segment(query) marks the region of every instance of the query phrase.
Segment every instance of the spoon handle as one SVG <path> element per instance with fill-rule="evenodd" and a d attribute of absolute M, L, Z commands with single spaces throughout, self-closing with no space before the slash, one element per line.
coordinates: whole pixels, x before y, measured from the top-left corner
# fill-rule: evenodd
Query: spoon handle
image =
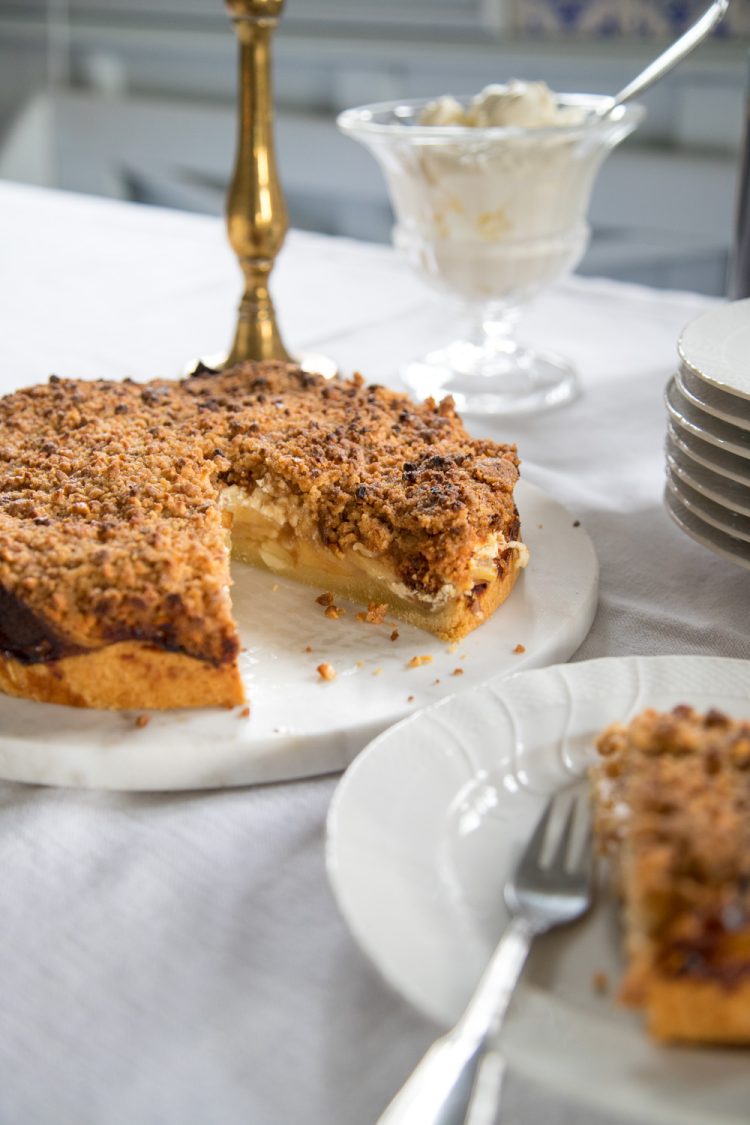
<path fill-rule="evenodd" d="M 619 105 L 633 98 L 661 78 L 705 39 L 722 20 L 729 6 L 729 0 L 715 0 L 698 20 L 679 38 L 654 60 L 638 75 L 616 95 L 606 109 L 607 113 Z"/>

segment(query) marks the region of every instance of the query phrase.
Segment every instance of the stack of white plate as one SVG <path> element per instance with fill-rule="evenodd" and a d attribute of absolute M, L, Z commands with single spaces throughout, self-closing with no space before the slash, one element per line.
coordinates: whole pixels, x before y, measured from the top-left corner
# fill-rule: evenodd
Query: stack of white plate
<path fill-rule="evenodd" d="M 711 309 L 686 327 L 678 343 L 680 366 L 668 385 L 665 398 L 669 417 L 666 447 L 667 467 L 666 507 L 674 520 L 688 535 L 720 554 L 750 569 L 750 299 Z"/>

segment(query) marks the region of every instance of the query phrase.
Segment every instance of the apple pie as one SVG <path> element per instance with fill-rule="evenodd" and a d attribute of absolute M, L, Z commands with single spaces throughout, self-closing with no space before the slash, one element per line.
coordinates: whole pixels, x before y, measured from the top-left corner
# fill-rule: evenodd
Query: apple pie
<path fill-rule="evenodd" d="M 703 715 L 684 705 L 666 714 L 647 709 L 627 726 L 615 723 L 598 740 L 599 761 L 594 771 L 597 834 L 602 850 L 610 859 L 623 902 L 628 967 L 621 989 L 622 1001 L 644 1009 L 651 1034 L 662 1040 L 720 1043 L 750 1043 L 750 722 L 735 722 L 714 709 Z"/>
<path fill-rule="evenodd" d="M 486 619 L 507 596 L 527 558 L 513 496 L 519 470 L 515 447 L 469 438 L 450 401 L 419 403 L 361 379 L 326 381 L 293 365 L 247 364 L 219 373 L 205 369 L 183 381 L 81 381 L 56 378 L 0 399 L 0 688 L 10 694 L 81 706 L 118 708 L 229 705 L 244 701 L 238 662 L 239 641 L 230 601 L 230 556 L 365 602 L 385 603 L 396 616 L 449 640 L 460 637 Z"/>

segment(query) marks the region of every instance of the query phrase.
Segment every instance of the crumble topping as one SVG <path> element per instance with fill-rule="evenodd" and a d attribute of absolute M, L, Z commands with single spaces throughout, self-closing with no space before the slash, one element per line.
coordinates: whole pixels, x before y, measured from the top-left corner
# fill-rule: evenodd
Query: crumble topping
<path fill-rule="evenodd" d="M 49 660 L 132 638 L 220 664 L 236 660 L 238 641 L 229 600 L 228 540 L 231 513 L 222 510 L 222 495 L 233 487 L 258 498 L 263 514 L 271 512 L 337 554 L 356 548 L 374 557 L 386 556 L 398 580 L 413 598 L 432 600 L 463 587 L 475 561 L 493 535 L 498 548 L 491 561 L 499 574 L 523 549 L 512 491 L 519 474 L 515 447 L 469 438 L 450 400 L 415 404 L 407 397 L 361 380 L 329 382 L 286 364 L 243 365 L 223 373 L 204 372 L 183 381 L 121 382 L 58 379 L 0 398 L 0 650 L 27 662 Z"/>

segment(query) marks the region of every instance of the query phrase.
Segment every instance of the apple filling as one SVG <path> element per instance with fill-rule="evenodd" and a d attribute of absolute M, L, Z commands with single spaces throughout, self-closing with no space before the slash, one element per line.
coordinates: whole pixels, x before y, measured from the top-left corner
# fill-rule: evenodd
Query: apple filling
<path fill-rule="evenodd" d="M 231 551 L 234 558 L 319 588 L 323 588 L 358 601 L 385 604 L 398 616 L 439 635 L 449 635 L 458 609 L 462 614 L 469 610 L 481 621 L 486 615 L 481 606 L 487 591 L 499 584 L 498 556 L 509 548 L 514 549 L 515 569 L 524 567 L 528 560 L 528 549 L 519 541 L 506 541 L 502 535 L 494 533 L 476 550 L 460 587 L 448 582 L 434 595 L 405 585 L 388 559 L 371 553 L 358 542 L 349 550 L 334 552 L 323 545 L 314 522 L 298 496 L 275 490 L 264 477 L 250 491 L 234 484 L 224 487 L 221 497 L 222 507 L 229 517 L 231 532 Z"/>

